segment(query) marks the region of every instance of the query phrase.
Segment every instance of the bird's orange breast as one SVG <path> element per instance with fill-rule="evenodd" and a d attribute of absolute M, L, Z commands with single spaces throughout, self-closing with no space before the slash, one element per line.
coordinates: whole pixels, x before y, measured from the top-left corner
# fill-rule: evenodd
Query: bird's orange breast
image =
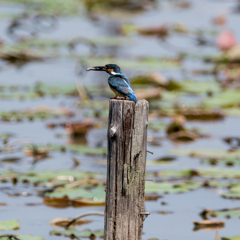
<path fill-rule="evenodd" d="M 116 95 L 117 96 L 121 97 L 125 97 L 125 96 L 121 94 L 114 89 L 110 86 L 110 88 Z"/>

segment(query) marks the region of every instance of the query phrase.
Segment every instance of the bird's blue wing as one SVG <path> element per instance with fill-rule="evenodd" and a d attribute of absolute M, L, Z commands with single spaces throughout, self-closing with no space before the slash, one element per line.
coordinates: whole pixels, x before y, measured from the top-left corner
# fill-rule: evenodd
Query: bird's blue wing
<path fill-rule="evenodd" d="M 123 76 L 124 77 L 114 76 L 110 76 L 108 80 L 109 85 L 115 90 L 121 94 L 127 96 L 132 100 L 136 102 L 137 100 L 136 96 L 135 96 L 134 92 L 131 87 L 131 85 L 127 77 Z"/>

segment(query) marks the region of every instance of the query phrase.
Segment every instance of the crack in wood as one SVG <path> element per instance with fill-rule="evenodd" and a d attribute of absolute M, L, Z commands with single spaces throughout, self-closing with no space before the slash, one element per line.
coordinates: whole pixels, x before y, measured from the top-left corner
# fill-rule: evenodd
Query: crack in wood
<path fill-rule="evenodd" d="M 139 157 L 139 156 L 141 153 L 141 151 L 139 151 L 134 157 L 134 161 L 136 161 Z"/>

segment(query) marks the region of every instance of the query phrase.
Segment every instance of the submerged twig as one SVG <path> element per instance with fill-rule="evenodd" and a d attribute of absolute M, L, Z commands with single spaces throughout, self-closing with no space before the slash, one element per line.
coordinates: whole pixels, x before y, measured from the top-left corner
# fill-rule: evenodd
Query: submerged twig
<path fill-rule="evenodd" d="M 70 225 L 73 225 L 71 224 L 75 223 L 75 221 L 83 217 L 91 215 L 97 215 L 104 216 L 104 212 L 96 211 L 92 211 L 94 212 L 89 212 L 82 214 L 75 218 L 66 225 L 65 228 L 68 229 Z"/>

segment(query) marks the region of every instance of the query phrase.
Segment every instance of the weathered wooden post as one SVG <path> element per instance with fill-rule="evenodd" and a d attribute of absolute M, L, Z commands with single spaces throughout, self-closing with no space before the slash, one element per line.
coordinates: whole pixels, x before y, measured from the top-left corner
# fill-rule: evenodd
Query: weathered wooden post
<path fill-rule="evenodd" d="M 104 240 L 137 240 L 142 239 L 142 234 L 143 222 L 146 216 L 144 205 L 145 191 L 146 148 L 147 140 L 148 112 L 149 106 L 147 100 L 141 100 L 136 103 L 132 101 L 124 100 L 110 100 L 109 112 L 108 135 L 108 147 L 107 170 L 106 195 L 105 212 Z"/>

